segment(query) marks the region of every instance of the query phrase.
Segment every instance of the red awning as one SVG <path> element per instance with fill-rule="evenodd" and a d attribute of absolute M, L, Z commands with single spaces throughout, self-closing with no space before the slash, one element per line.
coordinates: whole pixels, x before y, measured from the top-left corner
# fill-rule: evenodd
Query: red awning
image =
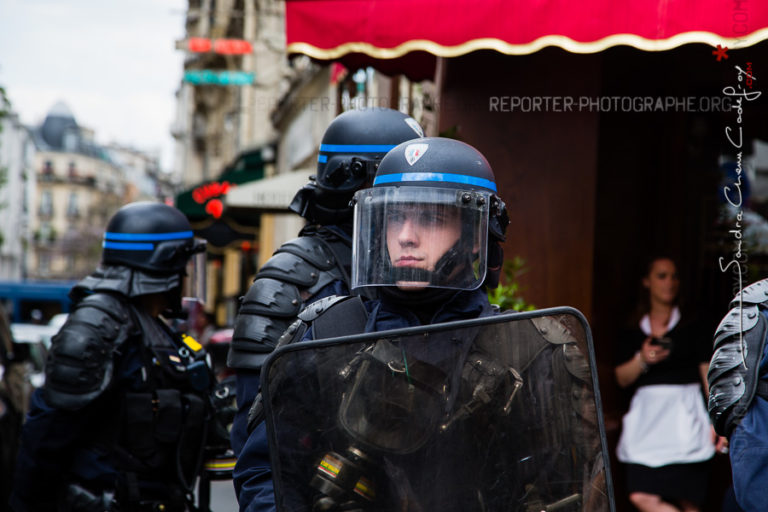
<path fill-rule="evenodd" d="M 768 2 L 753 0 L 588 0 L 581 2 L 566 0 L 287 0 L 286 26 L 288 53 L 301 53 L 320 60 L 342 60 L 349 65 L 364 64 L 374 59 L 409 59 L 414 64 L 429 67 L 435 56 L 454 57 L 485 48 L 512 55 L 530 54 L 548 46 L 556 46 L 575 53 L 594 53 L 616 45 L 627 45 L 646 51 L 664 51 L 689 43 L 701 43 L 737 48 L 749 46 L 768 38 Z M 387 64 L 379 61 L 376 66 L 381 68 Z"/>

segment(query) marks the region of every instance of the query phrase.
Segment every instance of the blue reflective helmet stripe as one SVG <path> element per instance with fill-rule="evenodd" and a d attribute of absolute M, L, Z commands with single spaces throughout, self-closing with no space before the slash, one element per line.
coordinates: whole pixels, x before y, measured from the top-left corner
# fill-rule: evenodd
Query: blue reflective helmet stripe
<path fill-rule="evenodd" d="M 156 244 L 150 243 L 134 243 L 112 242 L 104 240 L 103 244 L 103 248 L 106 249 L 119 250 L 142 251 L 153 251 Z"/>
<path fill-rule="evenodd" d="M 385 184 L 403 182 L 442 182 L 462 184 L 483 187 L 496 192 L 497 188 L 494 182 L 486 179 L 473 176 L 449 173 L 416 172 L 407 173 L 384 174 L 375 177 L 373 184 L 375 186 Z"/>
<path fill-rule="evenodd" d="M 181 232 L 158 233 L 126 233 L 104 232 L 103 249 L 135 251 L 153 251 L 156 245 L 150 242 L 161 241 L 191 239 L 194 235 L 192 231 L 179 231 Z"/>
<path fill-rule="evenodd" d="M 326 163 L 327 161 L 327 155 L 319 155 L 318 158 L 318 163 Z"/>
<path fill-rule="evenodd" d="M 180 239 L 194 238 L 193 231 L 182 231 L 178 232 L 158 233 L 124 233 L 104 232 L 104 241 L 127 241 L 131 242 L 154 241 L 181 240 Z"/>
<path fill-rule="evenodd" d="M 349 145 L 329 144 L 321 144 L 319 151 L 323 152 L 348 153 L 386 153 L 392 149 L 397 145 L 359 145 L 353 144 Z"/>

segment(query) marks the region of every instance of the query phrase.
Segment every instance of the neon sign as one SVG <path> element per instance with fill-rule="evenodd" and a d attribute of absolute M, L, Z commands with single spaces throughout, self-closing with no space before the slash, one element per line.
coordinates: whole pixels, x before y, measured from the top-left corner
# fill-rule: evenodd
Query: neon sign
<path fill-rule="evenodd" d="M 222 196 L 227 194 L 231 187 L 237 186 L 235 184 L 231 184 L 226 181 L 221 183 L 217 182 L 206 183 L 194 189 L 192 193 L 192 197 L 195 202 L 199 204 L 203 204 L 213 198 Z"/>

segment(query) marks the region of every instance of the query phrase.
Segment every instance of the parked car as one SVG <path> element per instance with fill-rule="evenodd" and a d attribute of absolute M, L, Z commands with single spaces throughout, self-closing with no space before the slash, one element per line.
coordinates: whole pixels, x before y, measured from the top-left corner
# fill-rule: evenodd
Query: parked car
<path fill-rule="evenodd" d="M 22 353 L 20 357 L 30 362 L 29 381 L 35 389 L 43 385 L 45 378 L 44 367 L 48 351 L 51 345 L 51 339 L 60 329 L 66 321 L 68 313 L 61 313 L 53 316 L 47 324 L 19 323 L 11 323 L 11 330 L 14 342 Z"/>

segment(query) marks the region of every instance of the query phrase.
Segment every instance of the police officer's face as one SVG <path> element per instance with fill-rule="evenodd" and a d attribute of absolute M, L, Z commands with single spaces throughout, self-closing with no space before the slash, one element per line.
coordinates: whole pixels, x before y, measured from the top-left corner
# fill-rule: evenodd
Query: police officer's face
<path fill-rule="evenodd" d="M 438 261 L 458 241 L 461 234 L 460 215 L 456 208 L 437 205 L 426 205 L 411 206 L 405 205 L 391 208 L 387 214 L 387 246 L 392 264 L 396 267 L 408 267 L 434 271 Z M 422 289 L 429 283 L 423 282 L 398 282 L 398 287 L 405 289 Z"/>

